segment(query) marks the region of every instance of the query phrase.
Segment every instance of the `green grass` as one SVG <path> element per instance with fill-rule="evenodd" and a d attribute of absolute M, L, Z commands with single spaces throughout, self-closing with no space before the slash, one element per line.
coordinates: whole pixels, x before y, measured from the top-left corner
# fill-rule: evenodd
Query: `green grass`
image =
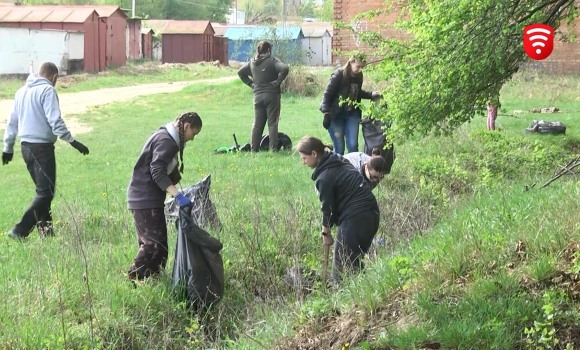
<path fill-rule="evenodd" d="M 109 69 L 103 72 L 93 74 L 81 73 L 60 77 L 56 87 L 59 93 L 68 92 L 74 92 L 94 90 L 105 88 L 129 86 L 141 84 L 186 81 L 235 75 L 236 70 L 230 67 L 194 64 L 180 64 L 164 66 L 158 62 L 146 61 L 136 61 L 134 62 L 128 62 L 126 66 Z M 25 83 L 25 77 L 21 78 L 0 78 L 0 99 L 10 99 L 14 97 L 14 93 Z M 35 67 L 36 72 L 40 67 Z"/>
<path fill-rule="evenodd" d="M 283 283 L 285 269 L 297 263 L 319 270 L 322 254 L 318 233 L 319 205 L 309 174 L 295 153 L 215 155 L 213 149 L 233 145 L 233 132 L 241 143 L 248 142 L 253 117 L 251 91 L 238 81 L 217 86 L 188 86 L 180 93 L 155 95 L 97 109 L 77 119 L 93 127 L 93 132 L 77 136 L 92 152 L 85 158 L 67 144 L 57 143 L 58 177 L 54 213 L 58 231 L 54 239 L 40 240 L 35 233 L 23 244 L 0 238 L 0 289 L 4 298 L 0 308 L 0 349 L 59 348 L 155 349 L 192 348 L 272 349 L 277 342 L 291 343 L 296 331 L 303 328 L 300 343 L 309 338 L 330 341 L 330 335 L 338 335 L 338 348 L 346 342 L 366 348 L 411 348 L 424 341 L 438 341 L 445 348 L 511 349 L 525 337 L 524 328 L 546 319 L 541 306 L 554 305 L 555 309 L 546 308 L 563 329 L 570 329 L 578 315 L 565 305 L 574 305 L 573 293 L 565 297 L 556 292 L 543 296 L 556 272 L 578 268 L 562 251 L 571 242 L 578 239 L 578 184 L 562 179 L 545 189 L 523 192 L 524 184 L 547 181 L 555 165 L 568 162 L 580 137 L 577 130 L 578 106 L 572 98 L 579 88 L 577 78 L 543 78 L 537 81 L 516 81 L 505 87 L 501 100 L 507 110 L 553 105 L 574 113 L 541 116 L 546 119 L 563 121 L 569 128 L 566 137 L 540 137 L 523 134 L 535 115 L 499 118 L 503 132 L 485 133 L 485 118 L 478 117 L 450 138 L 426 138 L 398 146 L 394 171 L 375 192 L 381 204 L 382 220 L 379 235 L 387 239 L 387 250 L 377 250 L 365 274 L 347 281 L 344 288 L 336 292 L 317 291 L 306 298 Z M 189 316 L 183 305 L 173 301 L 166 283 L 151 283 L 133 290 L 125 275 L 138 248 L 132 221 L 124 200 L 132 167 L 146 138 L 161 125 L 187 110 L 197 111 L 203 119 L 203 131 L 185 151 L 184 187 L 212 174 L 212 197 L 225 228 L 220 234 L 226 271 L 226 295 L 209 320 Z M 3 185 L 0 201 L 0 230 L 10 230 L 35 193 L 19 153 L 12 164 L 2 167 Z M 296 141 L 308 133 L 329 141 L 318 110 L 319 99 L 284 94 L 280 130 Z M 171 273 L 176 230 L 171 225 L 167 274 Z M 139 122 L 126 119 L 138 114 Z M 544 92 L 557 90 L 557 96 Z"/>

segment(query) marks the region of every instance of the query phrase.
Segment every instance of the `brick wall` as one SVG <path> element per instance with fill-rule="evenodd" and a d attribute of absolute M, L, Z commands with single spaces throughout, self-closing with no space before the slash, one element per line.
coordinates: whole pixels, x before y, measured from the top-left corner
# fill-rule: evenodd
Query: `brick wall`
<path fill-rule="evenodd" d="M 563 73 L 580 73 L 580 19 L 576 19 L 576 25 L 575 32 L 578 37 L 577 41 L 573 43 L 566 43 L 560 42 L 557 37 L 553 52 L 549 58 L 544 61 L 558 62 L 557 68 Z M 379 9 L 384 7 L 384 0 L 334 0 L 334 17 L 335 21 L 341 21 L 346 24 L 350 24 L 351 20 L 358 14 L 366 11 Z M 354 24 L 354 28 L 361 31 L 370 30 L 377 31 L 379 25 L 385 27 L 379 29 L 380 33 L 385 37 L 403 39 L 407 37 L 406 33 L 392 28 L 392 25 L 400 13 L 400 5 L 399 8 L 387 14 L 379 16 L 371 20 L 364 20 Z M 359 41 L 350 29 L 340 29 L 334 28 L 333 45 L 333 50 L 348 51 L 357 49 L 365 51 L 369 61 L 377 58 L 373 56 L 373 50 Z M 333 63 L 342 65 L 349 58 L 333 52 Z M 564 26 L 561 31 L 567 31 Z M 576 3 L 580 4 L 580 0 Z"/>
<path fill-rule="evenodd" d="M 406 36 L 404 32 L 391 27 L 400 13 L 400 6 L 389 13 L 376 17 L 371 20 L 363 19 L 351 25 L 355 31 L 379 31 L 384 37 L 404 39 Z M 356 15 L 371 10 L 376 10 L 384 7 L 384 0 L 334 0 L 334 19 L 349 25 Z M 334 28 L 333 43 L 333 50 L 347 51 L 354 50 L 362 50 L 367 54 L 369 62 L 374 59 L 373 50 L 359 40 L 357 35 L 350 29 L 340 29 Z M 342 65 L 349 58 L 333 52 L 333 63 Z"/>

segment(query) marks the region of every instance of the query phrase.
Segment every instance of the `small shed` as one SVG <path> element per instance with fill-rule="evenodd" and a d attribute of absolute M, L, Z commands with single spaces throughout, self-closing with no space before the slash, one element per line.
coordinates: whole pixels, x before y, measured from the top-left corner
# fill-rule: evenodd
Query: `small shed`
<path fill-rule="evenodd" d="M 106 67 L 117 66 L 122 66 L 126 65 L 127 54 L 126 53 L 126 39 L 127 17 L 124 11 L 121 10 L 119 6 L 78 6 L 81 7 L 94 8 L 100 18 L 105 20 L 99 22 L 99 30 L 106 30 L 106 36 L 105 46 L 106 54 Z"/>
<path fill-rule="evenodd" d="M 215 22 L 210 23 L 214 29 L 215 34 L 214 35 L 214 54 L 213 61 L 219 61 L 221 65 L 225 66 L 229 65 L 228 44 L 228 39 L 224 36 L 226 31 L 228 27 L 227 25 Z"/>
<path fill-rule="evenodd" d="M 208 62 L 213 59 L 214 37 L 215 32 L 209 21 L 181 21 L 173 20 L 168 22 L 161 32 L 162 40 L 162 63 L 195 63 L 204 61 Z"/>
<path fill-rule="evenodd" d="M 304 34 L 304 38 L 302 41 L 302 47 L 305 53 L 304 63 L 311 66 L 328 66 L 332 65 L 332 37 L 326 28 L 308 27 L 302 28 Z"/>
<path fill-rule="evenodd" d="M 99 21 L 99 17 L 96 11 L 91 8 L 76 8 L 78 9 L 57 7 L 13 6 L 2 6 L 0 9 L 0 27 L 24 28 L 33 29 L 51 29 L 71 31 L 80 31 L 84 33 L 84 41 L 83 70 L 86 72 L 96 72 L 104 70 L 105 66 L 105 51 L 100 49 L 100 43 L 106 41 L 105 32 L 98 31 Z"/>
<path fill-rule="evenodd" d="M 151 28 L 143 28 L 142 26 L 141 30 L 142 42 L 142 57 L 149 60 L 153 59 L 153 40 L 154 30 Z"/>
<path fill-rule="evenodd" d="M 128 18 L 126 21 L 127 25 L 126 26 L 126 58 L 130 60 L 135 60 L 139 59 L 143 57 L 142 46 L 141 20 L 142 19 L 136 18 Z"/>
<path fill-rule="evenodd" d="M 245 62 L 249 61 L 255 54 L 257 43 L 262 40 L 269 40 L 273 47 L 273 54 L 286 63 L 295 63 L 302 62 L 304 55 L 301 42 L 304 37 L 301 27 L 297 26 L 279 26 L 272 28 L 265 26 L 239 26 L 237 27 L 229 27 L 224 35 L 229 41 L 228 47 L 230 60 Z"/>

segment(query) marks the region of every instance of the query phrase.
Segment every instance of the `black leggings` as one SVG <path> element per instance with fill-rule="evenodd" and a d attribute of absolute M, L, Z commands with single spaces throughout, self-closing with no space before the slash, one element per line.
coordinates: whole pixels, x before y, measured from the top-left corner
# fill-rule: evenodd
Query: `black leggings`
<path fill-rule="evenodd" d="M 340 283 L 341 279 L 341 274 L 360 271 L 364 268 L 364 264 L 362 260 L 368 251 L 379 228 L 380 214 L 378 209 L 369 209 L 343 221 L 337 230 L 332 271 L 332 277 L 335 283 Z"/>

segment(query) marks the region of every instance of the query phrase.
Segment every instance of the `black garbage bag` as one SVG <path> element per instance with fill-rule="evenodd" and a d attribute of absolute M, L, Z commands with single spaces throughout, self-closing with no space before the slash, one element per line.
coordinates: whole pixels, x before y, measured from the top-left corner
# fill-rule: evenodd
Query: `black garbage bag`
<path fill-rule="evenodd" d="M 214 230 L 221 231 L 222 225 L 217 213 L 216 207 L 210 199 L 211 179 L 211 175 L 208 175 L 197 183 L 187 188 L 183 189 L 182 193 L 192 201 L 191 214 L 195 223 L 199 226 L 206 229 L 210 228 Z M 165 214 L 168 221 L 179 218 L 179 206 L 177 202 L 174 198 L 170 198 L 165 201 Z"/>
<path fill-rule="evenodd" d="M 223 262 L 220 252 L 223 247 L 222 243 L 207 232 L 195 224 L 192 216 L 188 208 L 180 208 L 179 213 L 179 219 L 175 222 L 178 231 L 172 277 L 173 285 L 179 298 L 187 301 L 190 307 L 197 311 L 204 310 L 221 299 L 224 292 L 224 271 Z"/>
<path fill-rule="evenodd" d="M 386 173 L 389 174 L 395 159 L 395 154 L 394 145 L 392 144 L 385 148 L 387 141 L 384 131 L 386 128 L 391 127 L 389 123 L 373 119 L 367 117 L 361 121 L 361 126 L 364 142 L 364 153 L 371 155 L 374 148 L 379 149 L 383 158 L 387 161 L 387 169 Z"/>
<path fill-rule="evenodd" d="M 278 134 L 278 141 L 277 150 L 283 149 L 286 150 L 291 150 L 292 148 L 292 141 L 288 135 L 284 133 L 280 132 Z M 269 135 L 265 134 L 262 138 L 259 145 L 262 150 L 268 150 L 269 148 Z"/>
<path fill-rule="evenodd" d="M 558 121 L 551 122 L 547 121 L 539 120 L 541 121 L 534 120 L 530 127 L 526 128 L 525 131 L 527 133 L 551 134 L 553 135 L 566 134 L 566 126 L 562 123 Z"/>

